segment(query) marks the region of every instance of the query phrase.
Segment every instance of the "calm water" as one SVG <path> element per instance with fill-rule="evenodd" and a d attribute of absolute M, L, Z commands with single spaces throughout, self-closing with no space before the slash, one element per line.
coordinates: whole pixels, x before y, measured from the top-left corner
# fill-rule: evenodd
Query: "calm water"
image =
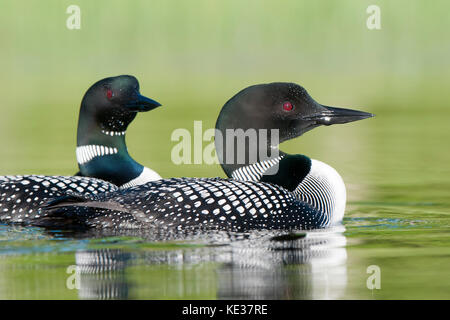
<path fill-rule="evenodd" d="M 429 119 L 435 126 L 422 125 L 410 128 L 410 120 L 419 123 L 420 114 L 412 114 L 406 122 L 402 114 L 390 112 L 387 120 L 368 122 L 363 132 L 368 142 L 352 148 L 359 151 L 354 160 L 340 163 L 343 176 L 347 173 L 349 201 L 343 226 L 327 230 L 290 234 L 263 232 L 239 234 L 218 233 L 193 235 L 168 234 L 163 231 L 150 231 L 145 234 L 119 233 L 73 233 L 4 225 L 0 225 L 0 298 L 7 299 L 23 298 L 78 299 L 206 299 L 246 298 L 260 299 L 450 299 L 449 194 L 450 188 L 447 150 L 441 151 L 442 143 L 450 134 L 440 125 L 446 120 L 439 116 Z M 380 289 L 368 289 L 366 280 L 372 275 L 369 266 L 378 266 L 380 273 Z M 392 152 L 392 157 L 380 156 Z M 417 142 L 424 147 L 418 150 Z M 409 134 L 399 134 L 403 130 Z"/>

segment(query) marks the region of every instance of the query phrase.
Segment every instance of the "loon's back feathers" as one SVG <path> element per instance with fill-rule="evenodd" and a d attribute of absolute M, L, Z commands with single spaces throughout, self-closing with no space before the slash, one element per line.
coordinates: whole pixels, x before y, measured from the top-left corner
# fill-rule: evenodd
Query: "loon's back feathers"
<path fill-rule="evenodd" d="M 298 200 L 293 193 L 269 183 L 249 182 L 217 178 L 172 178 L 153 182 L 123 190 L 102 194 L 95 196 L 70 195 L 54 201 L 47 209 L 49 215 L 57 216 L 66 215 L 70 218 L 72 223 L 76 220 L 80 226 L 99 228 L 140 228 L 159 227 L 176 228 L 180 230 L 187 228 L 199 228 L 236 231 L 245 231 L 255 229 L 309 229 L 329 226 L 329 219 L 307 203 Z"/>
<path fill-rule="evenodd" d="M 233 176 L 236 180 L 260 182 L 268 182 L 286 189 L 294 194 L 298 199 L 310 205 L 320 212 L 329 216 L 333 223 L 340 221 L 344 215 L 346 200 L 346 190 L 344 182 L 338 172 L 333 168 L 325 163 L 315 159 L 311 159 L 303 155 L 289 155 L 284 153 L 273 161 L 262 170 L 263 166 L 258 163 L 239 168 L 240 173 L 237 176 L 233 171 Z"/>
<path fill-rule="evenodd" d="M 156 227 L 174 228 L 180 230 L 195 228 L 235 231 L 246 231 L 256 229 L 280 230 L 325 228 L 340 222 L 344 213 L 346 199 L 344 183 L 338 173 L 325 163 L 302 156 L 289 156 L 290 161 L 280 161 L 279 171 L 290 169 L 291 177 L 279 174 L 284 179 L 277 180 L 272 176 L 262 176 L 262 180 L 272 178 L 269 182 L 214 178 L 177 178 L 161 180 L 126 189 L 98 195 L 86 195 L 70 193 L 51 202 L 47 207 L 47 215 L 57 217 L 66 216 L 71 224 L 79 227 L 125 229 L 125 228 L 146 229 Z M 304 169 L 294 163 L 307 165 Z M 54 225 L 54 227 L 64 227 L 64 225 Z M 291 176 L 298 183 L 293 183 Z"/>
<path fill-rule="evenodd" d="M 76 192 L 83 195 L 94 195 L 103 192 L 112 192 L 118 190 L 118 187 L 111 183 L 101 180 L 87 177 L 57 176 L 28 175 L 26 176 L 4 176 L 0 182 L 0 222 L 31 223 L 45 217 L 46 213 L 39 209 L 46 204 L 48 200 L 72 192 Z"/>

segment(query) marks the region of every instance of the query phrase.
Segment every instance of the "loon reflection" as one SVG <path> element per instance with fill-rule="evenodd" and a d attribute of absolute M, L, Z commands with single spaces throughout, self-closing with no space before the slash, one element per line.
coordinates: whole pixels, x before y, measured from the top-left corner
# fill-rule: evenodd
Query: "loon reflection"
<path fill-rule="evenodd" d="M 272 232 L 255 232 L 243 234 L 218 233 L 209 236 L 209 240 L 215 239 L 204 246 L 195 246 L 200 242 L 192 237 L 193 246 L 181 246 L 177 249 L 141 249 L 137 251 L 117 249 L 82 250 L 76 253 L 76 260 L 80 283 L 79 299 L 132 299 L 136 298 L 181 299 L 336 299 L 342 297 L 347 284 L 346 251 L 345 247 L 346 239 L 342 233 L 343 227 L 290 235 Z M 204 233 L 200 238 L 206 239 Z"/>
<path fill-rule="evenodd" d="M 128 263 L 130 258 L 129 254 L 121 250 L 113 249 L 102 249 L 90 251 L 78 251 L 75 255 L 77 269 L 76 270 L 79 275 L 79 297 L 83 299 L 127 299 L 129 296 L 129 286 L 125 276 L 125 267 Z"/>

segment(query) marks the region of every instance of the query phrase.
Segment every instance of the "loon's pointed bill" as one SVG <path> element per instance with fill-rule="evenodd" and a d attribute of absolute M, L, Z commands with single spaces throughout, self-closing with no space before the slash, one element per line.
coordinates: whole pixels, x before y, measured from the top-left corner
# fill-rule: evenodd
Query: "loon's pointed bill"
<path fill-rule="evenodd" d="M 321 105 L 322 109 L 318 112 L 314 114 L 305 116 L 301 118 L 303 120 L 316 122 L 318 124 L 325 125 L 342 124 L 374 117 L 374 114 L 361 111 L 357 110 L 343 108 L 333 107 Z"/>
<path fill-rule="evenodd" d="M 140 94 L 137 94 L 136 100 L 126 103 L 126 107 L 131 111 L 140 112 L 144 112 L 149 111 L 161 106 L 162 105 L 158 102 L 154 100 L 144 96 Z"/>

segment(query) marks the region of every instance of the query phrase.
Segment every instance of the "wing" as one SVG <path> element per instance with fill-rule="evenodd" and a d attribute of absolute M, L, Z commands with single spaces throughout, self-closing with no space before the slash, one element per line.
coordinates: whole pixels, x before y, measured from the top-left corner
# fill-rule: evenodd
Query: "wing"
<path fill-rule="evenodd" d="M 102 192 L 112 192 L 118 189 L 115 185 L 98 179 L 82 177 L 48 176 L 29 175 L 27 176 L 4 176 L 0 177 L 0 222 L 8 222 L 29 223 L 45 214 L 40 208 L 51 199 L 57 197 L 71 193 L 78 193 L 84 195 L 95 195 Z"/>
<path fill-rule="evenodd" d="M 326 217 L 308 204 L 298 200 L 292 193 L 280 187 L 267 183 L 248 182 L 232 180 L 183 178 L 162 180 L 131 188 L 107 194 L 101 195 L 95 199 L 87 197 L 77 198 L 69 197 L 50 205 L 49 209 L 77 215 L 86 219 L 85 223 L 91 227 L 100 227 L 111 226 L 115 228 L 122 228 L 129 216 L 134 218 L 130 220 L 129 227 L 137 228 L 164 227 L 181 229 L 198 227 L 210 229 L 237 231 L 244 231 L 254 229 L 309 229 L 327 227 L 328 221 Z M 118 220 L 112 225 L 103 221 L 107 218 L 109 222 L 112 216 Z"/>

